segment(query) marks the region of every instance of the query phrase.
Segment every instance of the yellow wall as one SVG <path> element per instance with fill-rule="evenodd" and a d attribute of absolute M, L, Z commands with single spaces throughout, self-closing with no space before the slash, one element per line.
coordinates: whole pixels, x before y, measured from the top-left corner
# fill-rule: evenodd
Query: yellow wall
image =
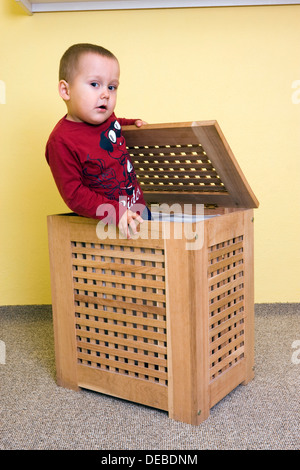
<path fill-rule="evenodd" d="M 300 132 L 300 6 L 237 7 L 157 10 L 56 13 L 45 13 L 28 16 L 14 0 L 2 0 L 0 6 L 0 124 L 1 128 L 0 149 L 1 168 L 0 201 L 1 238 L 0 279 L 0 305 L 15 304 L 46 304 L 51 302 L 49 274 L 46 215 L 65 211 L 66 207 L 59 196 L 44 158 L 44 148 L 47 137 L 55 123 L 66 112 L 57 92 L 57 71 L 59 59 L 67 47 L 76 42 L 94 42 L 109 48 L 118 56 L 121 64 L 121 86 L 119 90 L 117 113 L 120 117 L 141 117 L 151 123 L 217 119 L 260 203 L 260 207 L 255 214 L 255 302 L 300 302 L 299 278 L 300 190 L 299 180 Z"/>

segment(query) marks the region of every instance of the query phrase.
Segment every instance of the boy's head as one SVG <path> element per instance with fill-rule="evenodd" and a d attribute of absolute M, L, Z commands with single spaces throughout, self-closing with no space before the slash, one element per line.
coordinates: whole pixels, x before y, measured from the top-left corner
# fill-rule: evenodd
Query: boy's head
<path fill-rule="evenodd" d="M 119 77 L 120 73 L 118 60 L 112 53 L 103 47 L 91 44 L 77 44 L 70 47 L 61 58 L 59 70 L 59 92 L 66 104 L 68 110 L 67 119 L 79 122 L 85 122 L 96 125 L 106 121 L 113 112 L 116 104 L 117 90 L 119 83 Z"/>
<path fill-rule="evenodd" d="M 62 57 L 60 61 L 59 72 L 59 80 L 64 80 L 70 84 L 78 69 L 79 60 L 82 55 L 88 53 L 92 53 L 97 54 L 101 56 L 106 57 L 117 60 L 114 54 L 108 50 L 98 45 L 91 44 L 87 43 L 81 43 L 70 46 L 65 52 Z"/>

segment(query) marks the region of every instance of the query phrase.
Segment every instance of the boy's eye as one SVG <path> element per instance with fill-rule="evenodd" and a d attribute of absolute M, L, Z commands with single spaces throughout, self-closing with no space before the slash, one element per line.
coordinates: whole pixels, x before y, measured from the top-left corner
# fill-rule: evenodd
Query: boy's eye
<path fill-rule="evenodd" d="M 99 86 L 97 82 L 93 82 L 92 81 L 91 86 L 96 87 L 98 87 Z"/>
<path fill-rule="evenodd" d="M 113 91 L 117 89 L 117 86 L 113 85 L 109 85 L 111 86 L 108 86 L 108 89 L 111 91 Z"/>

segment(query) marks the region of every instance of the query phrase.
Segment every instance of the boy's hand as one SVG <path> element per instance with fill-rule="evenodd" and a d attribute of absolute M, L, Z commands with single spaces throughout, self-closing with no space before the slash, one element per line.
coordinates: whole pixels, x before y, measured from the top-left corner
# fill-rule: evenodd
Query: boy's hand
<path fill-rule="evenodd" d="M 119 225 L 119 229 L 123 236 L 124 235 L 127 239 L 131 239 L 131 238 L 130 229 L 134 235 L 137 233 L 137 228 L 136 228 L 138 223 L 143 223 L 143 220 L 141 216 L 136 213 L 131 211 L 128 208 L 126 211 L 120 219 Z"/>
<path fill-rule="evenodd" d="M 142 126 L 147 124 L 148 123 L 142 120 L 139 119 L 135 121 L 136 128 L 137 127 L 142 127 Z"/>

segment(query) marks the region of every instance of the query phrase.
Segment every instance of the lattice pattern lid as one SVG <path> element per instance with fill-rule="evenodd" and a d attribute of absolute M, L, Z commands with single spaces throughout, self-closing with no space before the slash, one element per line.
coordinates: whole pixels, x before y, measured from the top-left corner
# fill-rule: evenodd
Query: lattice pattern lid
<path fill-rule="evenodd" d="M 146 199 L 148 203 L 187 203 L 212 204 L 224 207 L 234 207 L 251 208 L 258 207 L 258 202 L 243 174 L 217 122 L 213 121 L 199 121 L 187 123 L 164 124 L 146 125 L 139 129 L 134 126 L 124 127 L 123 132 L 129 152 Z"/>

